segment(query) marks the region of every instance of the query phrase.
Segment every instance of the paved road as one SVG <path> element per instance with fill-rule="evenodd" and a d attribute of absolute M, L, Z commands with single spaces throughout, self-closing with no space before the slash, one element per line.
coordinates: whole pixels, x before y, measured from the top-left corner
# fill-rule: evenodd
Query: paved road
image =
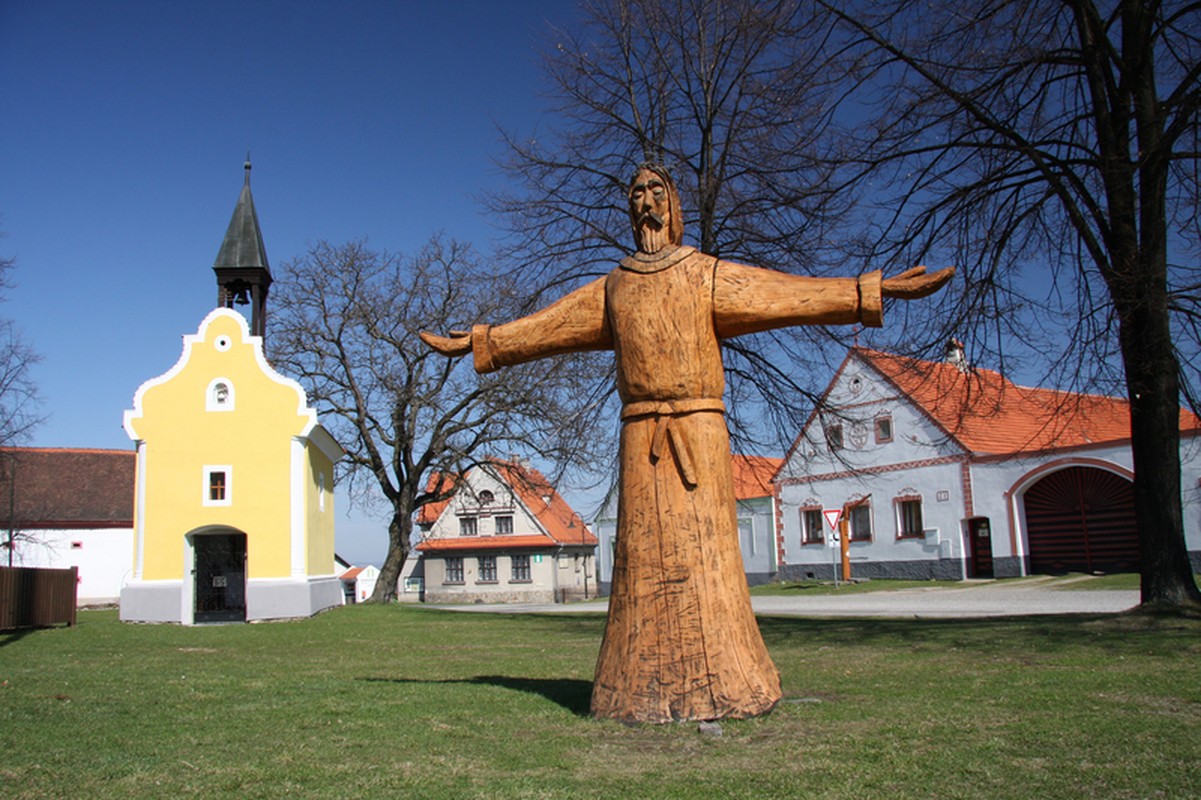
<path fill-rule="evenodd" d="M 910 617 L 933 618 L 1018 616 L 1026 615 L 1116 613 L 1138 605 L 1140 592 L 1133 590 L 1096 590 L 1053 588 L 1063 586 L 1070 581 L 1032 578 L 1025 580 L 994 582 L 990 581 L 968 582 L 947 586 L 838 594 L 754 596 L 752 602 L 757 614 L 774 616 L 839 617 Z M 546 605 L 524 604 L 489 604 L 437 607 L 459 611 L 513 613 L 547 613 L 603 611 L 607 608 L 604 600 L 584 603 Z"/>

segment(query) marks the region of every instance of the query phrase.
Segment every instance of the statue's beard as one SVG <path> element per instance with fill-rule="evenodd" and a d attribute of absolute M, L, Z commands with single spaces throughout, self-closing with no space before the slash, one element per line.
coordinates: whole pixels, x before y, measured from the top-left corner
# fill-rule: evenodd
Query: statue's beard
<path fill-rule="evenodd" d="M 638 237 L 640 250 L 648 254 L 657 253 L 670 243 L 669 233 L 662 217 L 652 212 L 647 212 L 641 219 L 638 226 Z"/>

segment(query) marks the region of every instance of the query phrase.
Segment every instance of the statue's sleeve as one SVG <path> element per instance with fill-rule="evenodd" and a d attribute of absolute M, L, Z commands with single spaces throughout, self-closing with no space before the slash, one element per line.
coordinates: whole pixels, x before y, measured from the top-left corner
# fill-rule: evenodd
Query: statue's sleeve
<path fill-rule="evenodd" d="M 472 345 L 474 365 L 477 372 L 486 373 L 496 369 L 562 353 L 610 349 L 613 343 L 605 309 L 605 278 L 600 278 L 559 299 L 550 305 L 527 316 L 499 325 L 475 325 L 472 330 Z"/>
<path fill-rule="evenodd" d="M 871 327 L 882 326 L 882 274 L 878 271 L 863 274 L 856 278 L 823 278 L 797 275 L 722 261 L 716 263 L 714 279 L 714 316 L 717 335 L 724 338 L 788 326 L 810 324 L 860 324 Z"/>

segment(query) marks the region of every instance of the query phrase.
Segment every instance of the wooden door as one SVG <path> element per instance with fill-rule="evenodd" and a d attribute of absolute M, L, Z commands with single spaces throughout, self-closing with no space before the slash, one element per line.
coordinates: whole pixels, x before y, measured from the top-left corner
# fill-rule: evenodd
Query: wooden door
<path fill-rule="evenodd" d="M 1026 492 L 1024 499 L 1031 573 L 1097 572 L 1133 572 L 1139 569 L 1138 540 L 1133 501 L 1132 481 L 1102 469 L 1086 467 L 1070 467 L 1045 476 Z"/>
<path fill-rule="evenodd" d="M 994 576 L 991 542 L 991 526 L 989 518 L 983 517 L 968 519 L 968 536 L 970 552 L 969 561 L 971 573 L 971 577 L 982 578 L 990 578 Z"/>

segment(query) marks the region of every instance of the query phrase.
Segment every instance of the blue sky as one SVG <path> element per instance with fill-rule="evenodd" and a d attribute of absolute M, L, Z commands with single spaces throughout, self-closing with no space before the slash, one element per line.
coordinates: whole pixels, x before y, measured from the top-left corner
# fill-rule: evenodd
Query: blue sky
<path fill-rule="evenodd" d="M 240 190 L 246 153 L 251 152 L 253 193 L 272 266 L 302 254 L 310 241 L 367 238 L 373 247 L 413 253 L 437 231 L 486 247 L 494 231 L 477 200 L 482 192 L 505 184 L 493 162 L 503 154 L 496 126 L 532 136 L 550 120 L 542 114 L 539 44 L 549 24 L 569 24 L 575 12 L 568 0 L 403 2 L 78 2 L 74 0 L 0 0 L 0 241 L 0 255 L 16 258 L 15 285 L 0 308 L 45 360 L 35 369 L 47 417 L 32 445 L 131 448 L 120 422 L 139 384 L 168 370 L 180 355 L 181 341 L 215 305 L 216 283 L 211 269 Z M 385 543 L 375 524 L 356 518 L 340 524 L 338 549 L 356 561 L 381 561 Z"/>

